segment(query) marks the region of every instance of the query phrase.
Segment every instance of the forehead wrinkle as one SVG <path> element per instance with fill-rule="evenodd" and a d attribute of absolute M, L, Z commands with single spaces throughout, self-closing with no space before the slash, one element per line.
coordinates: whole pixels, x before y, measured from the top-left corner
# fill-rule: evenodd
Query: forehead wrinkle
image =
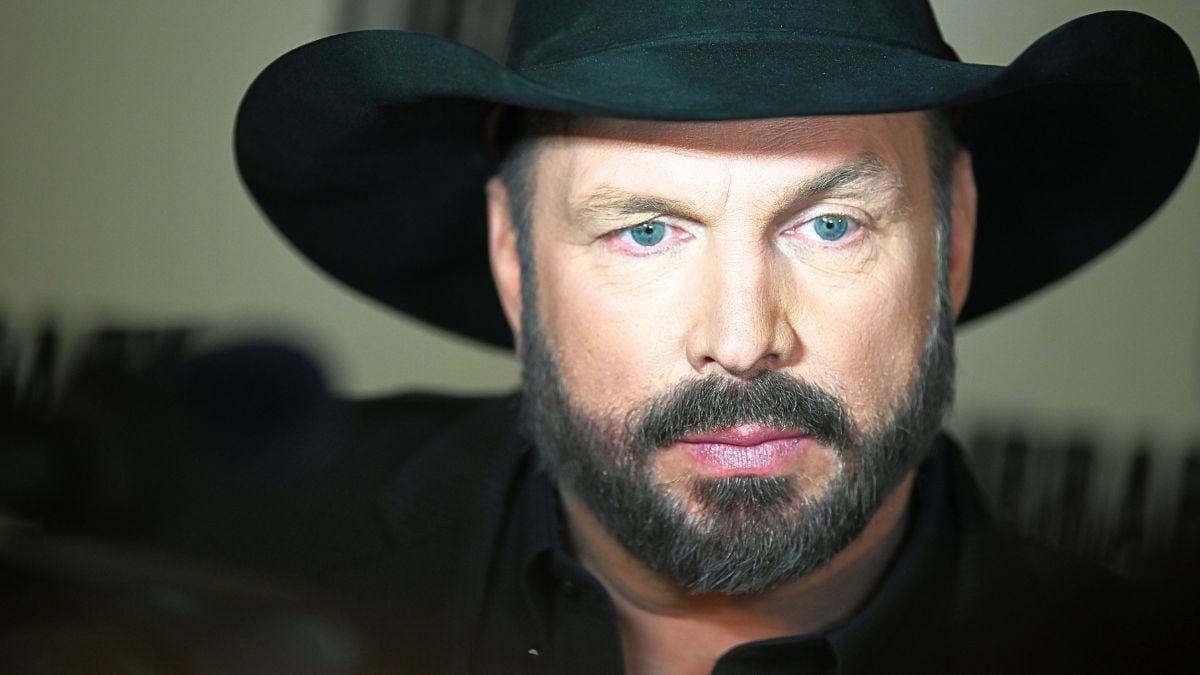
<path fill-rule="evenodd" d="M 670 215 L 698 222 L 706 222 L 724 212 L 730 198 L 732 178 L 728 170 L 724 170 L 718 184 L 710 179 L 698 195 L 694 185 L 686 189 L 671 181 L 665 181 L 661 184 L 623 186 L 618 178 L 615 183 L 603 182 L 588 188 L 581 196 L 568 196 L 569 214 L 574 218 L 582 220 L 614 220 L 629 216 Z M 714 164 L 712 154 L 684 147 L 656 147 L 653 152 L 653 161 L 660 161 L 664 156 L 700 163 Z M 636 154 L 645 152 L 645 146 L 632 143 L 623 143 L 612 150 L 615 155 L 626 146 Z M 667 196 L 678 192 L 682 196 Z"/>
<path fill-rule="evenodd" d="M 769 207 L 773 213 L 780 213 L 794 209 L 801 205 L 821 197 L 871 197 L 882 193 L 895 192 L 899 200 L 897 206 L 902 210 L 908 210 L 908 196 L 902 179 L 898 172 L 892 170 L 882 158 L 873 153 L 862 153 L 841 164 L 803 181 L 799 184 L 778 191 Z"/>

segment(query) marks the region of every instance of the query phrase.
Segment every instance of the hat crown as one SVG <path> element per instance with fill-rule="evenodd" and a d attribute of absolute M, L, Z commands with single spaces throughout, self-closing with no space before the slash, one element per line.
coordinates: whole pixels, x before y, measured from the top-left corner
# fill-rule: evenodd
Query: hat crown
<path fill-rule="evenodd" d="M 592 53 L 631 44 L 644 44 L 686 37 L 720 36 L 722 40 L 739 33 L 756 36 L 772 32 L 787 33 L 804 32 L 894 45 L 950 58 L 954 53 L 944 44 L 928 0 L 526 0 L 518 3 L 510 29 L 508 65 L 518 70 L 576 58 Z"/>

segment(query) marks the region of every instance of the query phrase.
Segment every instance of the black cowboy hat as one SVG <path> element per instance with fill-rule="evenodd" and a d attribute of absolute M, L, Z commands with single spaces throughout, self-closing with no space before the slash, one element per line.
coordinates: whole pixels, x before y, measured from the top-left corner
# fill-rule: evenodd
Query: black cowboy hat
<path fill-rule="evenodd" d="M 1104 12 L 1074 20 L 1037 41 L 1007 67 L 962 63 L 943 41 L 926 0 L 738 0 L 526 0 L 514 16 L 506 66 L 452 40 L 401 31 L 365 31 L 334 36 L 298 48 L 272 63 L 250 87 L 237 116 L 236 149 L 242 177 L 264 211 L 288 239 L 319 266 L 357 290 L 423 320 L 487 343 L 512 345 L 487 266 L 484 183 L 497 167 L 485 127 L 498 106 L 653 120 L 715 120 L 811 115 L 880 113 L 954 107 L 961 111 L 959 134 L 973 154 L 980 202 L 973 283 L 960 323 L 1004 306 L 1060 278 L 1110 247 L 1141 223 L 1166 199 L 1190 165 L 1200 134 L 1200 88 L 1195 61 L 1173 30 L 1150 17 L 1128 12 Z"/>

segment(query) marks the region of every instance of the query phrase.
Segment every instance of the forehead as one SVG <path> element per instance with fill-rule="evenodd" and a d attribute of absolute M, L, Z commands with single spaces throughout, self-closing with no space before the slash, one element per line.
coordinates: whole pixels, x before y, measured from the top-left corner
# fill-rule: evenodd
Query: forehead
<path fill-rule="evenodd" d="M 865 158 L 888 169 L 900 182 L 909 183 L 928 173 L 927 125 L 923 112 L 878 115 L 786 118 L 708 122 L 664 122 L 599 118 L 573 118 L 560 124 L 555 132 L 542 137 L 535 158 L 535 183 L 553 188 L 553 193 L 585 191 L 596 185 L 611 185 L 634 181 L 710 190 L 714 180 L 760 188 L 775 179 L 786 180 Z"/>

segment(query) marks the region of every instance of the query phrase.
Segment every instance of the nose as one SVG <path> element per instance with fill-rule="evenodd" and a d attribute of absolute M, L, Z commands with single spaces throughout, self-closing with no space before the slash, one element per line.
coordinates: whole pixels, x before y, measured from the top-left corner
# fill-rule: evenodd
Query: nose
<path fill-rule="evenodd" d="M 702 374 L 722 373 L 741 379 L 749 379 L 766 370 L 775 370 L 791 364 L 798 356 L 800 344 L 791 320 L 800 309 L 796 285 L 789 275 L 786 263 L 753 246 L 743 246 L 734 251 L 713 252 L 704 272 L 704 278 L 698 285 L 701 290 L 693 332 L 689 335 L 688 358 L 693 369 Z"/>

